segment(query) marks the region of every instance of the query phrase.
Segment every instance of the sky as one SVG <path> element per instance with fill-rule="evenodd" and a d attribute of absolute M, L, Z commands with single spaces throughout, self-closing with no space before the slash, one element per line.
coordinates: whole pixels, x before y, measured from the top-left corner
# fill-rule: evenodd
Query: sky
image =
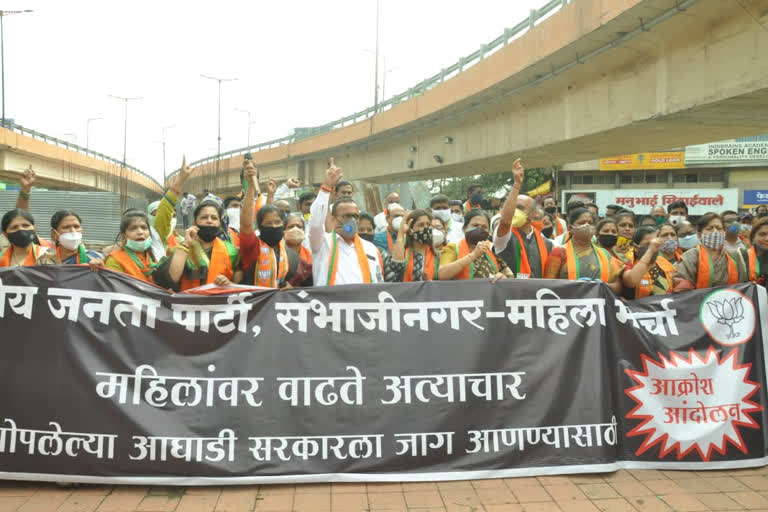
<path fill-rule="evenodd" d="M 127 163 L 161 180 L 163 173 L 163 126 L 165 130 L 167 173 L 179 167 L 183 154 L 191 161 L 217 153 L 218 83 L 200 75 L 238 79 L 221 85 L 221 152 L 248 145 L 248 115 L 236 109 L 251 111 L 250 144 L 287 136 L 294 128 L 320 125 L 373 105 L 376 0 L 202 1 L 170 1 L 14 0 L 3 0 L 3 10 L 31 9 L 35 12 L 4 17 L 6 117 L 26 127 L 122 159 L 125 103 L 109 95 L 142 98 L 128 103 Z M 530 9 L 543 5 L 546 0 L 476 0 L 470 4 L 459 0 L 380 0 L 380 84 L 389 98 L 470 54 L 528 16 Z"/>

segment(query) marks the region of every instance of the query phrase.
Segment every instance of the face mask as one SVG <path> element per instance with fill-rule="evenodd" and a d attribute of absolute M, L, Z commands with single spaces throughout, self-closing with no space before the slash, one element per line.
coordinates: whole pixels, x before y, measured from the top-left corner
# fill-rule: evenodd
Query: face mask
<path fill-rule="evenodd" d="M 541 234 L 546 238 L 551 238 L 553 232 L 553 228 L 551 225 L 550 227 L 544 228 L 541 230 Z"/>
<path fill-rule="evenodd" d="M 527 214 L 519 209 L 515 209 L 514 215 L 511 224 L 513 228 L 519 228 L 526 224 L 528 219 Z"/>
<path fill-rule="evenodd" d="M 649 246 L 644 246 L 642 247 L 638 247 L 636 248 L 634 253 L 635 259 L 635 261 L 640 261 L 640 260 L 647 252 L 649 248 Z M 651 257 L 650 264 L 653 264 L 656 260 L 658 253 L 656 253 Z"/>
<path fill-rule="evenodd" d="M 677 249 L 678 245 L 678 244 L 677 240 L 673 239 L 668 239 L 663 242 L 661 249 L 660 248 L 661 252 L 668 254 L 672 253 Z"/>
<path fill-rule="evenodd" d="M 8 234 L 7 237 L 10 243 L 14 246 L 24 248 L 29 246 L 36 238 L 35 232 L 32 230 L 19 230 Z"/>
<path fill-rule="evenodd" d="M 657 226 L 659 226 L 665 223 L 667 220 L 665 216 L 653 216 L 654 220 Z"/>
<path fill-rule="evenodd" d="M 152 241 L 150 237 L 142 241 L 127 239 L 125 243 L 125 247 L 135 252 L 143 252 L 147 250 L 151 247 Z"/>
<path fill-rule="evenodd" d="M 403 217 L 396 217 L 391 221 L 392 229 L 395 231 L 399 231 L 402 224 Z"/>
<path fill-rule="evenodd" d="M 722 248 L 724 244 L 725 240 L 725 233 L 717 231 L 712 231 L 714 232 L 704 233 L 701 238 L 701 244 L 705 247 L 715 250 Z"/>
<path fill-rule="evenodd" d="M 419 231 L 413 233 L 413 239 L 423 244 L 428 245 L 432 243 L 432 239 L 433 235 L 431 227 L 428 226 L 423 229 Z"/>
<path fill-rule="evenodd" d="M 618 236 L 617 239 L 616 244 L 620 247 L 626 247 L 630 245 L 632 241 L 631 238 L 629 238 L 622 236 Z"/>
<path fill-rule="evenodd" d="M 58 239 L 59 244 L 63 247 L 68 250 L 74 250 L 78 248 L 81 242 L 82 238 L 82 233 L 77 231 L 73 232 L 68 232 L 59 234 Z"/>
<path fill-rule="evenodd" d="M 482 202 L 483 198 L 483 194 L 481 193 L 472 193 L 470 199 L 470 204 L 473 205 L 478 205 Z"/>
<path fill-rule="evenodd" d="M 692 234 L 678 238 L 678 243 L 681 248 L 686 250 L 695 247 L 699 242 L 698 237 L 696 233 L 692 233 Z"/>
<path fill-rule="evenodd" d="M 305 231 L 298 227 L 293 227 L 285 232 L 285 240 L 293 244 L 297 244 L 300 243 L 304 240 L 305 236 Z"/>
<path fill-rule="evenodd" d="M 229 221 L 229 226 L 239 230 L 240 224 L 240 215 L 241 211 L 240 208 L 228 208 L 226 211 Z"/>
<path fill-rule="evenodd" d="M 357 234 L 358 230 L 358 222 L 355 218 L 351 218 L 341 223 L 341 236 L 348 239 L 353 238 Z"/>
<path fill-rule="evenodd" d="M 617 239 L 617 235 L 611 234 L 598 234 L 598 240 L 600 245 L 606 248 L 612 248 L 616 245 Z"/>
<path fill-rule="evenodd" d="M 669 223 L 675 226 L 681 223 L 681 222 L 685 221 L 685 217 L 680 215 L 671 215 L 669 218 Z"/>
<path fill-rule="evenodd" d="M 212 242 L 217 236 L 220 233 L 221 229 L 219 226 L 209 226 L 198 226 L 198 231 L 197 236 L 202 240 L 207 243 Z"/>
<path fill-rule="evenodd" d="M 359 235 L 361 239 L 365 240 L 369 242 L 373 243 L 374 235 L 375 234 L 367 233 L 360 233 Z"/>
<path fill-rule="evenodd" d="M 284 226 L 275 227 L 273 226 L 262 226 L 260 229 L 260 234 L 259 238 L 270 247 L 276 247 L 283 238 L 284 232 Z"/>
<path fill-rule="evenodd" d="M 554 215 L 557 211 L 557 207 L 555 206 L 551 206 L 544 208 L 545 212 L 551 215 Z"/>
<path fill-rule="evenodd" d="M 433 209 L 432 212 L 434 216 L 440 219 L 444 222 L 447 222 L 451 217 L 451 211 L 448 209 Z"/>
<path fill-rule="evenodd" d="M 451 216 L 452 220 L 458 223 L 463 223 L 463 219 L 464 219 L 463 215 L 460 213 L 451 213 Z"/>
<path fill-rule="evenodd" d="M 540 221 L 531 221 L 531 224 L 534 229 L 538 231 L 541 231 L 542 229 L 542 221 L 538 220 Z"/>
<path fill-rule="evenodd" d="M 440 230 L 433 230 L 432 233 L 432 242 L 433 246 L 438 246 L 442 244 L 445 240 L 445 234 Z"/>
<path fill-rule="evenodd" d="M 573 237 L 579 238 L 582 240 L 586 240 L 591 239 L 594 233 L 594 227 L 590 224 L 584 224 L 584 225 L 572 227 L 570 231 Z"/>
<path fill-rule="evenodd" d="M 489 234 L 487 230 L 483 228 L 479 228 L 475 227 L 465 232 L 465 238 L 468 244 L 475 245 L 481 241 L 488 239 Z"/>
<path fill-rule="evenodd" d="M 732 234 L 737 235 L 740 231 L 740 226 L 737 222 L 728 226 L 727 231 Z"/>

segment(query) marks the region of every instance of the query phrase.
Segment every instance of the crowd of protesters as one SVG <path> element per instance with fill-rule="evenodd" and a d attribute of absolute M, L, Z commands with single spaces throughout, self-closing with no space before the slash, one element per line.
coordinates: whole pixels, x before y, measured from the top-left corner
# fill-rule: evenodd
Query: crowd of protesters
<path fill-rule="evenodd" d="M 237 284 L 279 289 L 312 286 L 442 280 L 533 278 L 602 281 L 617 295 L 627 300 L 751 281 L 765 286 L 768 269 L 768 207 L 760 206 L 753 215 L 728 211 L 707 213 L 695 219 L 689 218 L 687 204 L 680 202 L 638 213 L 611 204 L 601 213 L 597 205 L 572 199 L 561 212 L 554 197 L 545 197 L 541 203 L 520 193 L 525 171 L 519 160 L 514 163 L 514 184 L 496 216 L 483 209 L 486 203 L 481 184 L 471 184 L 464 199 L 452 199 L 439 193 L 431 198 L 429 208 L 408 210 L 396 192 L 386 195 L 383 212 L 373 216 L 364 212 L 353 198 L 354 189 L 331 159 L 320 188 L 297 196 L 295 213 L 288 200 L 274 198 L 300 185 L 296 179 L 278 185 L 270 179 L 263 194 L 252 160 L 244 160 L 241 193 L 223 199 L 205 190 L 199 202 L 182 188 L 193 171 L 184 163 L 160 201 L 152 202 L 146 211 L 130 209 L 123 213 L 116 243 L 98 252 L 86 248 L 82 240 L 88 222 L 72 210 L 57 210 L 50 220 L 50 232 L 38 225 L 28 212 L 35 175 L 31 167 L 22 176 L 17 208 L 4 214 L 0 225 L 8 246 L 0 249 L 0 267 L 72 264 L 88 265 L 92 270 L 111 269 L 178 293 L 205 285 L 224 287 Z M 176 211 L 183 217 L 177 226 Z"/>

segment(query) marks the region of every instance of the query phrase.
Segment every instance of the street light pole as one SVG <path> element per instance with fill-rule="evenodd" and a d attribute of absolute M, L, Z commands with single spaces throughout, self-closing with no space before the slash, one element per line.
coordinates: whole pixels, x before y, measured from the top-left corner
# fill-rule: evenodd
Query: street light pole
<path fill-rule="evenodd" d="M 3 24 L 3 18 L 9 15 L 34 12 L 30 8 L 25 10 L 17 11 L 4 11 L 0 10 L 0 78 L 2 89 L 2 126 L 5 126 L 6 122 L 5 101 L 5 91 L 6 93 L 4 77 L 4 47 Z"/>
<path fill-rule="evenodd" d="M 103 118 L 102 117 L 99 117 L 95 118 L 91 118 L 87 119 L 86 141 L 86 149 L 89 149 L 89 141 L 90 123 L 93 121 L 103 120 Z"/>
<path fill-rule="evenodd" d="M 251 135 L 252 116 L 251 112 L 243 109 L 236 108 L 235 111 L 247 114 L 248 118 L 247 140 L 247 147 L 250 147 Z"/>
<path fill-rule="evenodd" d="M 112 95 L 108 95 L 113 98 L 124 101 L 124 149 L 122 163 L 122 167 L 125 168 L 126 167 L 127 147 L 127 122 L 128 102 L 142 99 L 144 98 L 138 97 L 123 97 Z"/>
<path fill-rule="evenodd" d="M 375 57 L 374 98 L 374 112 L 378 112 L 378 83 L 379 61 L 379 14 L 380 0 L 376 0 L 376 30 L 375 53 Z"/>
<path fill-rule="evenodd" d="M 163 162 L 163 187 L 165 187 L 165 183 L 167 178 L 166 167 L 166 131 L 171 128 L 175 128 L 175 125 L 170 125 L 162 127 L 162 140 Z"/>
<path fill-rule="evenodd" d="M 216 170 L 216 174 L 218 177 L 220 166 L 221 142 L 221 83 L 228 81 L 236 81 L 238 78 L 221 78 L 204 75 L 199 75 L 204 78 L 214 80 L 218 82 L 218 126 L 217 147 Z"/>

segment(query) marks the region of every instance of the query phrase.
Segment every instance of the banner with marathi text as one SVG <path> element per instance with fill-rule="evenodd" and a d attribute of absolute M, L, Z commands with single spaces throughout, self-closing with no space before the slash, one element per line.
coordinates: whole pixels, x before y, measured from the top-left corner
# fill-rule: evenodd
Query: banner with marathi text
<path fill-rule="evenodd" d="M 739 188 L 709 189 L 692 188 L 688 189 L 669 189 L 662 191 L 655 189 L 621 189 L 581 190 L 564 191 L 562 199 L 565 205 L 573 197 L 596 204 L 602 213 L 608 205 L 615 205 L 632 210 L 637 214 L 648 215 L 655 206 L 660 206 L 666 209 L 670 204 L 681 201 L 687 204 L 689 215 L 702 215 L 709 212 L 721 212 L 725 210 L 738 210 L 739 202 Z"/>
<path fill-rule="evenodd" d="M 441 480 L 610 471 L 620 468 L 702 469 L 749 467 L 767 464 L 765 368 L 766 294 L 763 288 L 750 284 L 623 302 L 601 283 L 550 280 L 460 281 L 327 287 L 261 292 L 239 290 L 229 295 L 174 295 L 112 271 L 92 272 L 76 266 L 0 269 L 0 478 L 156 485 L 212 485 L 285 482 Z"/>

